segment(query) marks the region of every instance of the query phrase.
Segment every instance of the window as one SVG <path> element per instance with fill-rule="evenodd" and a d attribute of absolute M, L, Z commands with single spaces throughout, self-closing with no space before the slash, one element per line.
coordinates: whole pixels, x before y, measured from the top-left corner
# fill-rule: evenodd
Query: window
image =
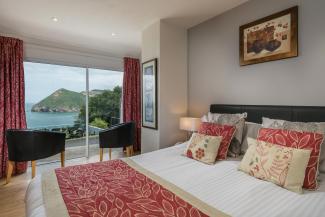
<path fill-rule="evenodd" d="M 98 154 L 98 132 L 102 129 L 114 124 L 119 123 L 122 87 L 123 73 L 115 71 L 94 69 L 88 69 L 80 67 L 75 67 L 29 62 L 25 62 L 25 103 L 27 123 L 27 128 L 58 132 L 62 132 L 66 134 L 66 159 L 70 159 L 75 158 Z M 59 160 L 59 156 L 54 156 L 40 161 L 46 162 Z"/>
<path fill-rule="evenodd" d="M 93 69 L 89 69 L 89 87 L 88 112 L 89 124 L 88 128 L 89 140 L 89 156 L 98 155 L 99 151 L 98 140 L 98 132 L 103 129 L 115 124 L 120 123 L 120 114 L 122 91 L 123 73 L 105 70 Z"/>

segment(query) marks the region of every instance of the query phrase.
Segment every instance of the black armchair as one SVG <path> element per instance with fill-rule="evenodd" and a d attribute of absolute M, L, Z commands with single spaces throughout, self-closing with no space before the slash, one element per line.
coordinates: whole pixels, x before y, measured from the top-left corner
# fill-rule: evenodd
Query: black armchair
<path fill-rule="evenodd" d="M 123 123 L 115 125 L 108 129 L 99 132 L 99 137 L 100 157 L 100 161 L 104 160 L 103 159 L 103 152 L 104 148 L 109 148 L 109 159 L 111 159 L 111 149 L 114 148 L 119 148 L 124 147 L 126 148 L 127 156 L 132 156 L 133 154 L 133 146 L 135 138 L 135 123 L 133 122 L 129 122 L 127 123 Z"/>
<path fill-rule="evenodd" d="M 31 161 L 32 167 L 32 178 L 36 177 L 35 176 L 36 168 L 36 160 L 37 160 L 49 157 L 59 153 L 61 153 L 61 166 L 64 167 L 65 149 L 65 133 L 43 131 L 33 130 L 19 130 L 11 129 L 6 131 L 6 139 L 8 147 L 8 160 L 7 183 L 9 183 L 11 176 L 13 168 L 14 162 L 18 162 Z"/>

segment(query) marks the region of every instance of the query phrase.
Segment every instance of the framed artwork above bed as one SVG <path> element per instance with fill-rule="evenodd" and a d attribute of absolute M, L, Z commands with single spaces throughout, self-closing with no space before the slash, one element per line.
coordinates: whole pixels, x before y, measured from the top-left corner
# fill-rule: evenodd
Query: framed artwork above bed
<path fill-rule="evenodd" d="M 157 97 L 157 59 L 152 59 L 142 64 L 142 126 L 147 128 L 156 129 L 158 128 Z"/>
<path fill-rule="evenodd" d="M 298 56 L 298 6 L 293 7 L 263 18 L 247 24 L 240 26 L 240 64 L 241 66 L 289 58 Z"/>

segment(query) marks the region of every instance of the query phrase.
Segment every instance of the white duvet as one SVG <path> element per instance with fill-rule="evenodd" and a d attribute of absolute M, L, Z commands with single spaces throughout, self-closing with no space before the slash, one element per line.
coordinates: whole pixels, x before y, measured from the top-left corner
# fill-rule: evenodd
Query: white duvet
<path fill-rule="evenodd" d="M 195 196 L 201 200 L 232 216 L 245 217 L 320 217 L 325 216 L 325 193 L 320 191 L 313 192 L 305 191 L 304 194 L 300 195 L 281 188 L 271 183 L 259 180 L 237 170 L 239 161 L 224 161 L 218 162 L 214 165 L 207 165 L 183 156 L 182 154 L 185 148 L 185 144 L 175 146 L 146 154 L 132 157 L 132 159 L 146 169 L 173 183 L 179 187 Z M 26 217 L 46 217 L 45 211 L 43 205 L 41 186 L 41 176 L 31 182 L 26 194 Z"/>

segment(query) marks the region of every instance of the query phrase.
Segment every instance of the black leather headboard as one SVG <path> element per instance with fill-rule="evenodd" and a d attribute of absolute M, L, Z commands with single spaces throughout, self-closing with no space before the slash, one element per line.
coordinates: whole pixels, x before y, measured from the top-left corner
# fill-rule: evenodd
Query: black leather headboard
<path fill-rule="evenodd" d="M 325 122 L 325 107 L 311 106 L 283 106 L 261 105 L 238 105 L 216 104 L 212 104 L 210 107 L 210 112 L 215 113 L 240 113 L 247 112 L 247 121 L 257 123 L 262 123 L 262 117 L 267 117 L 275 119 L 279 119 L 291 121 L 306 122 Z"/>

